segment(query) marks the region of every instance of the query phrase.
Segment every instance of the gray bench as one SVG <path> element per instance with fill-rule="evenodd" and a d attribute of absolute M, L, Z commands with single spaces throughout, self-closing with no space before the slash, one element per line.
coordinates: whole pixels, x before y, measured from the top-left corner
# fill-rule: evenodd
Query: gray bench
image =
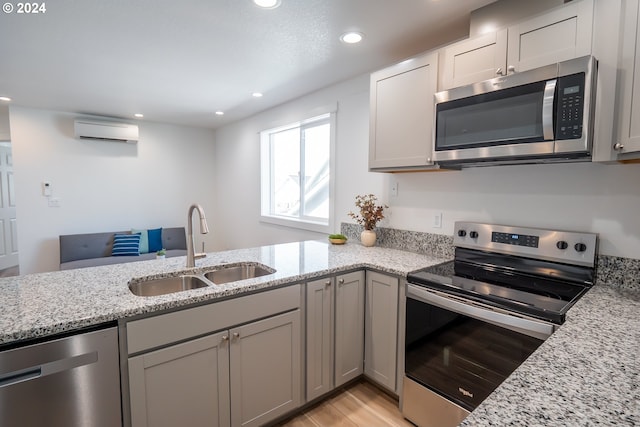
<path fill-rule="evenodd" d="M 157 256 L 155 252 L 133 256 L 111 256 L 114 236 L 116 234 L 129 234 L 129 230 L 120 232 L 112 232 L 81 234 L 59 235 L 60 253 L 60 270 L 64 270 L 94 266 L 107 265 L 153 259 Z M 186 255 L 186 236 L 184 227 L 162 228 L 162 243 L 168 257 L 182 256 Z"/>

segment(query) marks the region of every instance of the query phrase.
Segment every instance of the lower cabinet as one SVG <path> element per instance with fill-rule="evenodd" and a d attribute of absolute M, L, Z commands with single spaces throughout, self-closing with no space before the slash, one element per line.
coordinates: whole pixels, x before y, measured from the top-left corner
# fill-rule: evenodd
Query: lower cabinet
<path fill-rule="evenodd" d="M 229 379 L 229 350 L 228 331 L 223 332 L 138 356 L 129 359 L 129 377 L 131 408 L 131 420 L 133 426 L 176 426 L 180 425 L 197 426 L 230 426 Z"/>
<path fill-rule="evenodd" d="M 295 311 L 238 327 L 230 330 L 230 356 L 231 426 L 259 426 L 297 408 L 301 403 L 300 370 L 300 310 Z"/>
<path fill-rule="evenodd" d="M 131 418 L 133 426 L 169 427 L 178 425 L 197 426 L 259 426 L 299 407 L 301 402 L 300 389 L 300 310 L 290 312 L 128 359 L 131 401 Z"/>
<path fill-rule="evenodd" d="M 365 375 L 377 383 L 395 393 L 397 380 L 398 318 L 399 280 L 395 277 L 373 272 L 367 271 L 366 279 L 365 330 L 365 338 L 364 371 Z"/>
<path fill-rule="evenodd" d="M 301 360 L 302 342 L 300 299 L 300 285 L 289 287 L 134 321 L 127 326 L 129 394 L 130 425 L 134 427 L 215 426 L 257 426 L 266 424 L 300 406 L 302 402 L 301 376 L 302 372 Z M 203 325 L 219 331 L 198 334 Z"/>
<path fill-rule="evenodd" d="M 306 400 L 310 401 L 355 378 L 363 373 L 364 332 L 364 307 L 365 273 L 360 271 L 306 283 Z"/>

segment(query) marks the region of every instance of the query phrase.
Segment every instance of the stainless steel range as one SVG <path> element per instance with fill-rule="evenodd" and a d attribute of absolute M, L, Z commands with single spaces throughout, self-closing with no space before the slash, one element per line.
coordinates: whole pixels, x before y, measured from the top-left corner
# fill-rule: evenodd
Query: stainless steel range
<path fill-rule="evenodd" d="M 558 326 L 564 322 L 567 311 L 594 283 L 596 268 L 597 235 L 593 234 L 464 222 L 456 222 L 454 232 L 455 260 L 409 274 L 406 296 L 405 363 L 402 409 L 404 416 L 421 427 L 433 426 L 444 427 L 457 425 L 550 336 Z"/>

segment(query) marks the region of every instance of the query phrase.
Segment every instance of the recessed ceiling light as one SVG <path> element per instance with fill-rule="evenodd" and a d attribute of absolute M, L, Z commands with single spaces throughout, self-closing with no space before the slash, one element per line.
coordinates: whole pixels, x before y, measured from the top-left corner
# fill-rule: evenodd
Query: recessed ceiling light
<path fill-rule="evenodd" d="M 133 115 L 137 118 L 143 118 L 144 116 L 144 115 L 140 113 L 137 113 Z"/>
<path fill-rule="evenodd" d="M 255 92 L 251 94 L 253 95 L 252 96 L 256 98 L 259 98 L 263 96 L 263 94 L 259 92 Z"/>
<path fill-rule="evenodd" d="M 253 0 L 254 4 L 262 8 L 269 9 L 273 9 L 279 7 L 281 3 L 281 0 Z"/>
<path fill-rule="evenodd" d="M 215 114 L 219 116 L 225 115 L 224 114 L 224 112 L 222 111 L 216 111 Z"/>
<path fill-rule="evenodd" d="M 348 32 L 343 34 L 340 38 L 341 41 L 348 44 L 352 44 L 359 43 L 363 38 L 363 34 L 358 32 Z"/>
<path fill-rule="evenodd" d="M 12 99 L 10 97 L 0 96 L 0 101 L 10 102 Z"/>

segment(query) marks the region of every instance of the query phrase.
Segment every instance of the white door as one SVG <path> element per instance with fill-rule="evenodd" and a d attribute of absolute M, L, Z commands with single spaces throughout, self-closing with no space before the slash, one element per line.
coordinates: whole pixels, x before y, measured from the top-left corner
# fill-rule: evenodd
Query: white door
<path fill-rule="evenodd" d="M 19 265 L 18 264 L 17 227 L 13 169 L 12 160 L 12 152 L 10 144 L 2 144 L 0 147 L 0 253 L 0 270 Z"/>

